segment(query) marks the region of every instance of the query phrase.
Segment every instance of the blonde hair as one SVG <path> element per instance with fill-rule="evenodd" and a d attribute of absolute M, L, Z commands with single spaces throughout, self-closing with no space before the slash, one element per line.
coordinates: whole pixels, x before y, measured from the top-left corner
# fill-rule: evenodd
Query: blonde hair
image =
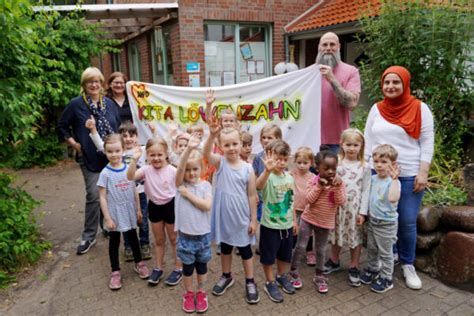
<path fill-rule="evenodd" d="M 195 124 L 196 125 L 192 125 L 188 127 L 187 127 L 186 131 L 188 134 L 192 134 L 198 132 L 204 133 L 204 129 L 203 126 Z"/>
<path fill-rule="evenodd" d="M 280 128 L 280 127 L 275 124 L 267 124 L 261 129 L 260 134 L 260 139 L 262 139 L 263 134 L 266 133 L 270 133 L 277 139 L 282 139 L 282 132 Z"/>
<path fill-rule="evenodd" d="M 313 164 L 314 154 L 314 153 L 310 147 L 299 147 L 295 153 L 294 159 L 295 163 L 297 159 L 300 158 L 306 159 L 312 162 L 310 163 Z"/>
<path fill-rule="evenodd" d="M 222 116 L 225 115 L 232 115 L 234 117 L 235 121 L 237 121 L 237 117 L 236 113 L 234 113 L 230 108 L 226 108 L 222 110 L 221 110 L 219 114 L 219 119 L 220 123 L 222 120 Z"/>
<path fill-rule="evenodd" d="M 220 145 L 221 140 L 221 136 L 224 135 L 228 135 L 234 132 L 236 132 L 238 136 L 239 141 L 242 143 L 240 136 L 240 131 L 237 129 L 233 127 L 227 127 L 229 128 L 225 128 L 221 129 L 218 135 L 217 140 L 218 138 L 218 142 Z"/>
<path fill-rule="evenodd" d="M 196 149 L 193 149 L 190 153 L 186 162 L 186 167 L 188 164 L 188 163 L 196 161 L 199 163 L 201 170 L 205 167 L 204 166 L 203 156 L 200 150 Z"/>
<path fill-rule="evenodd" d="M 178 142 L 182 139 L 183 139 L 188 142 L 191 137 L 191 135 L 190 135 L 186 132 L 182 133 L 179 133 L 174 140 L 174 144 L 177 145 L 178 145 Z"/>
<path fill-rule="evenodd" d="M 364 153 L 365 147 L 365 139 L 363 133 L 359 130 L 355 128 L 348 128 L 342 132 L 340 141 L 339 160 L 342 161 L 345 157 L 345 153 L 342 146 L 343 143 L 348 141 L 349 138 L 352 137 L 358 138 L 361 144 L 361 147 L 359 152 L 357 156 L 357 159 L 362 163 L 360 164 L 365 165 Z"/>
<path fill-rule="evenodd" d="M 373 158 L 377 157 L 380 158 L 387 158 L 391 160 L 393 162 L 397 160 L 398 154 L 397 150 L 391 145 L 387 144 L 382 144 L 380 145 L 379 145 L 373 150 L 372 155 Z"/>
<path fill-rule="evenodd" d="M 150 139 L 149 139 L 146 144 L 145 149 L 148 151 L 152 146 L 159 145 L 163 146 L 164 149 L 166 154 L 168 155 L 168 146 L 165 140 L 159 137 L 154 137 Z"/>
<path fill-rule="evenodd" d="M 86 83 L 96 78 L 99 78 L 102 87 L 101 89 L 101 93 L 103 96 L 104 92 L 103 87 L 105 79 L 102 73 L 98 68 L 94 67 L 87 67 L 83 72 L 81 76 L 81 87 L 80 94 L 85 93 L 85 89 Z"/>
<path fill-rule="evenodd" d="M 105 150 L 107 146 L 109 144 L 117 143 L 120 143 L 122 147 L 122 149 L 124 148 L 124 144 L 123 139 L 120 134 L 119 134 L 113 133 L 115 134 L 110 134 L 105 137 L 103 146 Z"/>

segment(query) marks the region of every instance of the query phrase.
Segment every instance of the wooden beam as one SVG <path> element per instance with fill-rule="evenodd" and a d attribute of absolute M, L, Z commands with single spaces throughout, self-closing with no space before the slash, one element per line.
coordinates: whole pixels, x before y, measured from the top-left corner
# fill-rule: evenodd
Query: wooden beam
<path fill-rule="evenodd" d="M 117 11 L 119 10 L 111 11 L 113 10 L 95 11 L 86 11 L 86 19 L 95 19 L 93 20 L 102 19 L 112 19 L 133 18 L 150 18 L 148 17 L 159 18 L 165 16 L 172 11 L 165 9 L 150 9 L 146 11 L 141 10 L 139 12 L 132 9 L 124 10 Z"/>
<path fill-rule="evenodd" d="M 130 33 L 138 31 L 141 29 L 141 26 L 137 25 L 138 26 L 116 27 L 106 27 L 102 28 L 104 31 L 114 33 Z"/>
<path fill-rule="evenodd" d="M 90 20 L 86 20 L 86 23 L 94 24 L 98 23 L 102 23 L 103 27 L 107 28 L 112 27 L 118 27 L 139 26 L 145 26 L 151 24 L 149 23 L 153 23 L 154 19 L 152 18 L 125 18 L 123 19 L 102 19 Z"/>
<path fill-rule="evenodd" d="M 142 27 L 139 31 L 130 34 L 123 38 L 122 39 L 123 43 L 124 42 L 128 41 L 136 37 L 161 24 L 173 18 L 177 18 L 177 14 L 176 12 L 172 12 L 172 13 L 166 16 L 154 21 L 154 22 L 147 26 Z"/>

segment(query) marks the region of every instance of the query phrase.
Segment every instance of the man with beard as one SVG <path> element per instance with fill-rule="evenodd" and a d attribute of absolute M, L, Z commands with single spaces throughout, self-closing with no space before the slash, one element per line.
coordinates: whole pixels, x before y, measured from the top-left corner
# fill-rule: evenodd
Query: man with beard
<path fill-rule="evenodd" d="M 318 52 L 315 63 L 319 65 L 320 72 L 323 78 L 322 83 L 321 125 L 321 144 L 328 145 L 332 151 L 338 152 L 339 148 L 340 136 L 343 130 L 349 128 L 350 111 L 356 107 L 358 102 L 361 89 L 360 86 L 360 76 L 357 68 L 341 61 L 340 52 L 340 45 L 338 36 L 334 33 L 328 32 L 321 37 L 318 48 Z"/>

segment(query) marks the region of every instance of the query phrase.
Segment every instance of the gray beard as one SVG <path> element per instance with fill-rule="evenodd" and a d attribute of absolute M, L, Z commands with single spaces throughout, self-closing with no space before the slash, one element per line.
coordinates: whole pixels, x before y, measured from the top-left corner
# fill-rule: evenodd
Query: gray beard
<path fill-rule="evenodd" d="M 334 54 L 330 53 L 322 53 L 318 52 L 315 63 L 329 66 L 333 68 L 341 61 L 340 52 L 341 51 L 339 51 Z"/>

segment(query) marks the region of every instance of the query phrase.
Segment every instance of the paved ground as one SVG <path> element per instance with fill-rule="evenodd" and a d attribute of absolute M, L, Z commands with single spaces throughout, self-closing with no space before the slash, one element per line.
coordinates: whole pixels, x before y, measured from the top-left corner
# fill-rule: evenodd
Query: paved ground
<path fill-rule="evenodd" d="M 27 170 L 20 173 L 18 182 L 27 181 L 25 188 L 36 198 L 46 202 L 37 210 L 41 216 L 42 231 L 53 243 L 53 248 L 36 268 L 24 273 L 17 283 L 8 290 L 0 293 L 0 314 L 9 315 L 157 315 L 185 314 L 181 311 L 181 286 L 171 287 L 161 284 L 152 288 L 134 274 L 131 264 L 122 262 L 123 288 L 115 293 L 108 289 L 109 265 L 106 239 L 99 237 L 97 245 L 86 255 L 76 257 L 75 250 L 82 226 L 84 191 L 81 173 L 74 162 L 66 162 L 52 168 Z M 208 314 L 216 315 L 229 314 L 276 315 L 280 314 L 307 315 L 325 314 L 330 315 L 409 315 L 474 315 L 474 294 L 446 286 L 424 274 L 420 275 L 423 281 L 423 290 L 413 291 L 406 288 L 400 274 L 399 268 L 396 269 L 394 289 L 384 294 L 372 293 L 367 287 L 351 288 L 346 281 L 346 270 L 330 276 L 330 292 L 325 295 L 318 294 L 310 282 L 293 296 L 286 295 L 284 303 L 276 304 L 270 301 L 262 290 L 262 269 L 256 263 L 257 279 L 262 299 L 259 304 L 251 306 L 244 302 L 243 276 L 239 258 L 234 256 L 234 272 L 237 282 L 223 297 L 209 297 L 210 306 Z M 215 256 L 210 265 L 208 290 L 219 277 L 219 257 Z M 313 269 L 305 266 L 302 270 L 303 280 L 311 280 Z M 343 262 L 347 262 L 348 252 L 344 252 Z M 172 269 L 172 265 L 165 265 L 167 273 Z"/>

